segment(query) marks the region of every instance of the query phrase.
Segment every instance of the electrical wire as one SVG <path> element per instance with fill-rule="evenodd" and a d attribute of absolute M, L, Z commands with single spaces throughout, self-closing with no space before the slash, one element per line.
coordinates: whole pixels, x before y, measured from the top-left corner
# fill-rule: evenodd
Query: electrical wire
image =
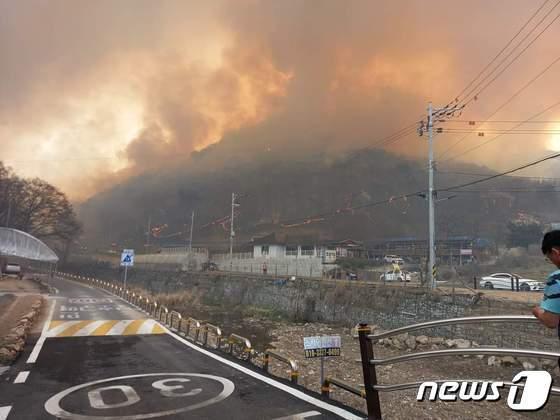
<path fill-rule="evenodd" d="M 557 63 L 560 61 L 560 56 L 558 56 L 547 66 L 531 79 L 504 102 L 496 109 L 483 121 L 482 121 L 481 125 L 487 122 L 494 122 L 489 120 L 510 103 L 525 90 L 535 82 Z M 440 154 L 437 159 L 441 159 L 445 156 L 454 148 L 460 143 L 468 137 L 468 133 L 467 135 L 461 137 L 454 143 Z M 523 123 L 527 123 L 530 121 L 527 120 Z"/>
<path fill-rule="evenodd" d="M 459 102 L 459 99 L 482 75 L 498 58 L 512 43 L 538 14 L 550 0 L 545 0 L 541 5 L 531 16 L 517 32 L 506 44 L 493 58 L 475 77 L 471 82 L 464 87 L 462 91 L 458 93 L 455 97 L 457 102 Z"/>
<path fill-rule="evenodd" d="M 481 93 L 485 90 L 500 76 L 531 46 L 536 42 L 551 25 L 560 17 L 560 13 L 555 16 L 526 46 L 489 81 L 479 89 L 480 85 L 490 77 L 513 53 L 538 27 L 552 12 L 560 4 L 560 0 L 559 0 L 531 30 L 506 56 L 498 65 L 495 69 L 486 76 L 473 88 L 465 96 L 467 99 L 471 94 L 472 96 L 467 100 L 460 101 L 467 105 L 474 100 L 477 100 Z"/>
<path fill-rule="evenodd" d="M 452 157 L 444 160 L 438 161 L 441 163 L 451 161 L 480 148 L 501 137 L 504 133 L 503 134 L 499 134 L 484 142 Z M 560 100 L 541 111 L 535 114 L 523 121 L 511 128 L 510 131 L 524 124 L 528 121 L 535 119 L 557 106 L 560 105 Z"/>

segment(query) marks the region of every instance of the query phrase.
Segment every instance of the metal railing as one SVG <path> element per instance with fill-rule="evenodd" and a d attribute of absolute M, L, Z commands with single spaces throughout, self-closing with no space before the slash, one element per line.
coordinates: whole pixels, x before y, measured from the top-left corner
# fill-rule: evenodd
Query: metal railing
<path fill-rule="evenodd" d="M 388 365 L 423 359 L 428 359 L 451 356 L 486 355 L 529 357 L 557 360 L 560 358 L 560 353 L 534 350 L 498 348 L 483 347 L 459 349 L 449 349 L 418 352 L 384 358 L 376 358 L 373 351 L 373 343 L 383 338 L 395 336 L 412 331 L 431 328 L 461 324 L 482 323 L 531 323 L 539 321 L 531 316 L 502 315 L 504 316 L 484 316 L 457 318 L 426 322 L 412 325 L 377 334 L 371 334 L 371 330 L 367 324 L 360 324 L 358 330 L 367 410 L 369 419 L 381 420 L 382 416 L 379 396 L 379 392 L 385 392 L 416 388 L 424 382 L 433 382 L 440 383 L 445 380 L 428 380 L 421 382 L 394 384 L 378 384 L 376 366 Z M 551 387 L 551 393 L 560 395 L 560 387 Z M 474 381 L 470 379 L 460 379 L 459 381 Z M 503 382 L 507 386 L 511 386 L 511 382 Z"/>
<path fill-rule="evenodd" d="M 270 359 L 273 358 L 290 366 L 290 381 L 297 384 L 299 374 L 298 369 L 297 362 L 294 360 L 286 357 L 274 351 L 275 350 L 267 349 L 264 354 L 263 365 L 263 369 L 268 372 L 269 365 L 270 363 Z"/>
<path fill-rule="evenodd" d="M 234 348 L 237 345 L 242 348 L 241 353 L 247 355 L 247 360 L 250 360 L 253 352 L 253 349 L 250 340 L 237 334 L 233 333 L 228 337 L 229 350 L 229 354 L 233 354 Z"/>
<path fill-rule="evenodd" d="M 180 331 L 182 320 L 182 316 L 179 312 L 172 310 L 169 314 L 169 324 L 170 328 L 174 328 L 178 331 Z M 173 322 L 175 318 L 178 320 L 177 327 L 174 327 Z"/>
<path fill-rule="evenodd" d="M 211 331 L 214 333 L 216 342 L 216 349 L 220 349 L 221 347 L 222 335 L 222 331 L 219 327 L 212 324 L 207 323 L 204 325 L 203 338 L 202 344 L 206 347 L 208 344 L 208 340 L 209 332 Z"/>
<path fill-rule="evenodd" d="M 67 278 L 87 282 L 94 286 L 105 290 L 129 302 L 168 326 L 187 338 L 206 347 L 209 346 L 209 337 L 211 333 L 214 335 L 216 344 L 215 349 L 222 350 L 223 332 L 221 328 L 209 323 L 204 323 L 192 317 L 184 318 L 180 312 L 169 309 L 152 298 L 122 287 L 118 284 L 93 278 L 58 272 L 57 275 Z M 228 336 L 227 342 L 228 347 L 223 350 L 230 354 L 239 353 L 239 356 L 245 356 L 246 360 L 250 363 L 254 352 L 252 345 L 249 339 L 234 333 Z M 270 359 L 273 358 L 290 366 L 290 378 L 293 383 L 297 383 L 299 375 L 297 362 L 271 350 L 267 350 L 263 368 L 268 371 Z"/>
<path fill-rule="evenodd" d="M 330 386 L 334 385 L 344 390 L 365 399 L 366 395 L 364 387 L 358 388 L 353 385 L 339 379 L 328 377 L 324 381 L 321 388 L 321 394 L 329 399 L 330 395 Z"/>
<path fill-rule="evenodd" d="M 191 317 L 189 317 L 185 322 L 186 324 L 186 328 L 184 332 L 186 338 L 191 339 L 195 342 L 197 342 L 198 341 L 201 328 L 201 322 Z M 191 326 L 194 325 L 194 336 L 195 337 L 191 336 Z"/>

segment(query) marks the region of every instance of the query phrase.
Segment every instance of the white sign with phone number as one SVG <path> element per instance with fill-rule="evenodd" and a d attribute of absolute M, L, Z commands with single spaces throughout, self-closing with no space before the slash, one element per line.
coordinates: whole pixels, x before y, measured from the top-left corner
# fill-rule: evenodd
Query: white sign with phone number
<path fill-rule="evenodd" d="M 341 342 L 341 336 L 314 336 L 312 337 L 304 337 L 304 353 L 306 358 L 318 357 L 333 356 L 340 356 Z"/>

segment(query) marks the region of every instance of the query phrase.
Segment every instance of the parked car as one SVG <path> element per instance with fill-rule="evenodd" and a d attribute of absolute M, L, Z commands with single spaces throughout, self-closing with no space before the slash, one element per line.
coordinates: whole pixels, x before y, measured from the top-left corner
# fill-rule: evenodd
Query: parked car
<path fill-rule="evenodd" d="M 212 262 L 204 262 L 201 267 L 202 271 L 217 271 L 219 270 L 218 265 Z"/>
<path fill-rule="evenodd" d="M 358 275 L 354 272 L 347 272 L 346 275 L 347 279 L 350 280 L 358 280 Z"/>
<path fill-rule="evenodd" d="M 380 275 L 380 281 L 385 281 L 389 282 L 391 281 L 410 282 L 411 280 L 411 275 L 409 272 L 403 271 L 388 271 Z"/>
<path fill-rule="evenodd" d="M 512 290 L 512 280 L 513 280 L 514 289 L 517 284 L 517 279 L 518 279 L 520 291 L 541 291 L 545 288 L 545 283 L 540 281 L 525 278 L 513 273 L 495 273 L 488 276 L 482 277 L 480 281 L 480 287 L 488 289 L 497 289 Z"/>
<path fill-rule="evenodd" d="M 385 255 L 383 260 L 384 260 L 385 263 L 396 264 L 400 265 L 404 264 L 404 259 L 396 255 Z"/>
<path fill-rule="evenodd" d="M 18 264 L 12 263 L 8 263 L 3 267 L 2 272 L 2 274 L 6 275 L 15 276 L 22 280 L 23 277 L 23 271 L 20 265 Z"/>

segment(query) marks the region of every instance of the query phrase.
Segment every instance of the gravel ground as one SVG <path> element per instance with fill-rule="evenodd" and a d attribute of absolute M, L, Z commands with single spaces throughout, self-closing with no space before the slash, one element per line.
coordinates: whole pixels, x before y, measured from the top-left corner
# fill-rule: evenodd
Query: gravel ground
<path fill-rule="evenodd" d="M 325 375 L 341 379 L 358 386 L 363 383 L 361 369 L 358 341 L 350 336 L 350 329 L 314 323 L 296 324 L 278 323 L 272 333 L 274 340 L 273 345 L 282 353 L 298 361 L 300 372 L 300 383 L 312 390 L 320 392 L 320 359 L 303 359 L 303 337 L 317 335 L 342 335 L 342 356 L 328 359 L 325 363 Z M 551 397 L 543 409 L 534 413 L 520 413 L 512 411 L 507 405 L 507 390 L 502 393 L 502 398 L 495 402 L 416 402 L 416 390 L 408 390 L 381 394 L 381 407 L 385 419 L 519 419 L 523 418 L 546 419 L 560 419 L 560 397 Z M 414 382 L 419 380 L 438 379 L 469 378 L 503 380 L 511 380 L 515 374 L 522 370 L 519 366 L 509 367 L 488 366 L 486 358 L 446 358 L 416 361 L 378 368 L 378 382 L 384 384 Z M 331 397 L 365 412 L 365 404 L 363 400 L 344 391 L 332 387 Z M 278 376 L 289 377 L 289 371 L 286 366 L 272 360 L 271 371 Z M 374 350 L 376 357 L 394 355 L 403 353 L 385 347 L 375 345 Z M 553 375 L 554 385 L 559 386 L 560 377 L 556 375 L 557 371 Z"/>
<path fill-rule="evenodd" d="M 28 278 L 24 278 L 21 280 L 17 278 L 9 276 L 2 276 L 0 279 L 0 292 L 4 292 L 39 293 L 41 292 L 40 286 L 35 282 Z"/>
<path fill-rule="evenodd" d="M 2 338 L 9 333 L 11 329 L 17 325 L 22 316 L 30 312 L 32 304 L 41 296 L 32 294 L 21 296 L 16 296 L 8 294 L 0 296 L 0 345 L 2 342 Z"/>

